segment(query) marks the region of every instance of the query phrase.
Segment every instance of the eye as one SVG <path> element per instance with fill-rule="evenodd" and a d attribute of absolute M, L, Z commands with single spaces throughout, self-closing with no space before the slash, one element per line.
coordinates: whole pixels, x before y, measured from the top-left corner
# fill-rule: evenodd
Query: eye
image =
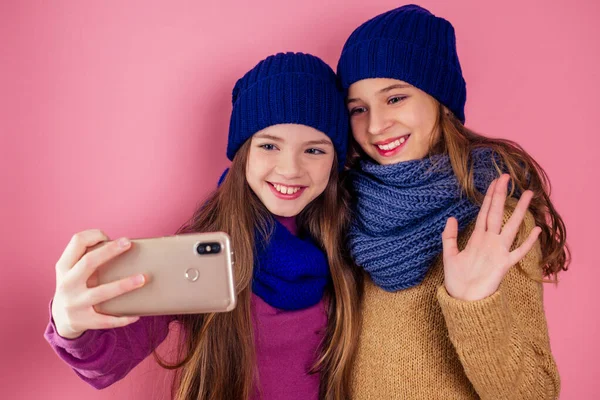
<path fill-rule="evenodd" d="M 326 154 L 326 152 L 322 150 L 314 148 L 311 148 L 306 150 L 306 153 L 316 155 Z"/>
<path fill-rule="evenodd" d="M 259 147 L 264 149 L 268 151 L 275 150 L 276 148 L 276 146 L 272 144 L 263 144 L 259 146 Z"/>
<path fill-rule="evenodd" d="M 358 107 L 351 109 L 349 113 L 350 113 L 350 116 L 352 116 L 360 114 L 366 112 L 366 108 L 364 107 Z"/>
<path fill-rule="evenodd" d="M 388 104 L 396 104 L 400 102 L 406 98 L 406 96 L 393 96 L 395 97 L 391 97 L 388 101 Z"/>

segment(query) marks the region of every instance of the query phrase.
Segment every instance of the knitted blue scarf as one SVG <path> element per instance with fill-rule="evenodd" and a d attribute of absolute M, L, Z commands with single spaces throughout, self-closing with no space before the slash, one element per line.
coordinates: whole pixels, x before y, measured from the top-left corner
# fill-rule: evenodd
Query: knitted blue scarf
<path fill-rule="evenodd" d="M 323 251 L 308 238 L 292 235 L 280 222 L 275 219 L 273 233 L 267 241 L 258 233 L 256 237 L 256 252 L 252 285 L 252 291 L 273 307 L 285 310 L 297 310 L 307 308 L 316 304 L 322 299 L 326 286 L 330 278 L 330 273 L 327 258 Z"/>
<path fill-rule="evenodd" d="M 477 215 L 479 206 L 471 202 L 462 191 L 454 174 L 448 155 L 439 155 L 420 160 L 408 161 L 390 165 L 381 165 L 363 160 L 357 169 L 351 172 L 351 176 L 355 198 L 355 218 L 349 234 L 350 249 L 355 261 L 369 273 L 375 284 L 387 291 L 396 291 L 412 287 L 421 283 L 434 260 L 442 251 L 441 236 L 448 218 L 452 216 L 458 220 L 460 230 L 464 229 Z M 488 149 L 476 149 L 471 154 L 475 188 L 484 194 L 491 181 L 498 176 L 492 151 Z"/>

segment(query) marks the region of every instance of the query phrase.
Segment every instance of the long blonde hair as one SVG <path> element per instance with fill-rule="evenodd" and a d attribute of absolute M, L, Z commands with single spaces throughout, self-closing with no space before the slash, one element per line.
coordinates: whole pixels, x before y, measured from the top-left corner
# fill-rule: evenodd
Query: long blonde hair
<path fill-rule="evenodd" d="M 474 187 L 472 167 L 470 168 L 470 154 L 473 149 L 483 147 L 492 149 L 494 153 L 500 157 L 503 166 L 511 177 L 513 192 L 517 190 L 522 193 L 526 189 L 533 191 L 534 195 L 529 206 L 529 210 L 534 217 L 536 225 L 541 227 L 542 231 L 539 237 L 542 254 L 542 265 L 544 276 L 555 279 L 560 271 L 566 271 L 570 262 L 570 252 L 566 242 L 566 228 L 563 220 L 550 199 L 551 187 L 549 178 L 544 170 L 521 146 L 510 140 L 485 137 L 467 128 L 451 113 L 440 104 L 439 109 L 438 124 L 441 137 L 437 140 L 432 135 L 432 142 L 430 148 L 430 154 L 436 154 L 447 153 L 456 176 L 466 194 L 472 199 L 481 204 L 483 197 Z"/>

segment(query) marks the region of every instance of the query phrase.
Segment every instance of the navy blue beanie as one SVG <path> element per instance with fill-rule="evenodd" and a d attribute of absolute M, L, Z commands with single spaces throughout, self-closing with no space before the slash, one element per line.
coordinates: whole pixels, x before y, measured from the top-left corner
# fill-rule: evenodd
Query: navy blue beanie
<path fill-rule="evenodd" d="M 437 17 L 422 7 L 415 5 L 406 5 L 379 15 L 364 23 L 353 32 L 345 43 L 338 65 L 338 75 L 345 90 L 353 83 L 366 78 L 390 78 L 404 81 L 426 92 L 448 108 L 463 124 L 465 121 L 464 108 L 466 100 L 466 84 L 463 77 L 456 49 L 456 42 L 454 28 L 447 20 Z"/>
<path fill-rule="evenodd" d="M 280 53 L 268 57 L 260 62 L 251 70 L 238 80 L 233 90 L 232 97 L 233 108 L 230 121 L 227 156 L 231 161 L 244 142 L 260 130 L 276 124 L 299 124 L 309 126 L 322 132 L 331 139 L 337 154 L 340 169 L 342 169 L 345 161 L 349 131 L 347 111 L 344 100 L 344 95 L 338 85 L 334 71 L 318 57 L 301 53 Z"/>

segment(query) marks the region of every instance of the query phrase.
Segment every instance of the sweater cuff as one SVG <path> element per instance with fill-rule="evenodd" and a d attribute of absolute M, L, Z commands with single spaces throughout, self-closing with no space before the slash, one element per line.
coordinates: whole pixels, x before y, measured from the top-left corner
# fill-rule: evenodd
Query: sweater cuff
<path fill-rule="evenodd" d="M 507 300 L 500 289 L 487 298 L 475 301 L 467 301 L 456 299 L 449 295 L 444 285 L 438 288 L 437 297 L 444 316 L 451 341 L 456 344 L 466 345 L 470 343 L 477 344 L 487 343 L 492 345 L 509 340 L 512 323 L 510 310 Z"/>
<path fill-rule="evenodd" d="M 101 330 L 87 330 L 79 337 L 72 339 L 62 337 L 57 331 L 52 315 L 52 299 L 49 305 L 49 323 L 44 334 L 45 337 L 48 342 L 53 345 L 69 351 L 70 350 L 79 351 L 84 349 L 96 341 L 103 331 Z"/>

